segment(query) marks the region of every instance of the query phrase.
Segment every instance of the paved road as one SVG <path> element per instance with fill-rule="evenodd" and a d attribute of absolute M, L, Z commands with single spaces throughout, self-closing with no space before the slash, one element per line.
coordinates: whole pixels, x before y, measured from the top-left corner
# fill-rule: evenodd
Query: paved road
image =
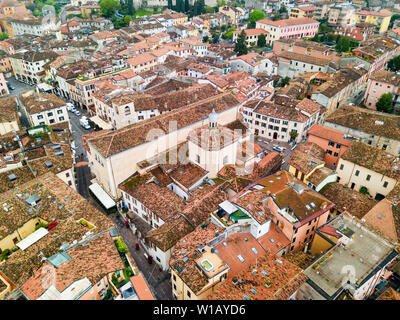
<path fill-rule="evenodd" d="M 94 130 L 87 130 L 81 127 L 79 120 L 83 115 L 89 116 L 80 110 L 82 115 L 77 116 L 70 111 L 69 114 L 73 138 L 74 138 L 76 151 L 76 164 L 75 168 L 77 179 L 77 187 L 78 193 L 84 197 L 94 206 L 110 218 L 116 225 L 121 235 L 137 265 L 151 287 L 158 300 L 169 300 L 173 299 L 171 289 L 170 276 L 168 272 L 161 271 L 156 263 L 149 264 L 144 255 L 144 250 L 142 247 L 138 252 L 136 249 L 136 244 L 138 240 L 132 230 L 126 227 L 121 218 L 117 218 L 116 214 L 107 215 L 94 199 L 89 195 L 88 188 L 91 178 L 90 170 L 87 164 L 86 152 L 83 146 L 81 136 Z M 81 153 L 85 154 L 81 159 L 80 155 Z"/>
<path fill-rule="evenodd" d="M 270 152 L 276 152 L 271 148 L 275 145 L 282 146 L 280 147 L 285 147 L 286 149 L 284 152 L 283 158 L 284 162 L 281 168 L 283 170 L 288 170 L 289 166 L 289 162 L 291 158 L 294 151 L 295 150 L 291 150 L 292 146 L 288 145 L 290 144 L 286 142 L 280 142 L 275 140 L 271 140 L 264 138 L 259 138 L 259 139 L 255 141 L 266 151 L 269 153 Z"/>
<path fill-rule="evenodd" d="M 131 229 L 126 227 L 122 219 L 116 216 L 116 214 L 106 214 L 96 201 L 95 201 L 89 196 L 88 201 L 99 210 L 109 217 L 113 221 L 117 227 L 135 262 L 138 268 L 143 274 L 156 297 L 157 300 L 173 300 L 170 278 L 170 273 L 160 270 L 159 266 L 154 262 L 150 265 L 144 255 L 144 249 L 142 248 L 136 251 L 136 243 L 138 243 L 138 239 Z"/>
<path fill-rule="evenodd" d="M 13 90 L 9 90 L 9 96 L 18 96 L 19 94 L 36 88 L 36 86 L 32 86 L 18 81 L 14 78 L 16 77 L 10 77 L 6 79 L 7 83 L 10 84 L 16 88 Z"/>

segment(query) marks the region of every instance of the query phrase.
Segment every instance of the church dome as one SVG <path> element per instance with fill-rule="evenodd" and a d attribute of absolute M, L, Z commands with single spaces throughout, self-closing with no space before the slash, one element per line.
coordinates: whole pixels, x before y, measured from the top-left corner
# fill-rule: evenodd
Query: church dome
<path fill-rule="evenodd" d="M 212 122 L 214 123 L 218 122 L 218 115 L 215 111 L 214 108 L 211 113 L 210 113 L 208 118 L 210 123 Z"/>

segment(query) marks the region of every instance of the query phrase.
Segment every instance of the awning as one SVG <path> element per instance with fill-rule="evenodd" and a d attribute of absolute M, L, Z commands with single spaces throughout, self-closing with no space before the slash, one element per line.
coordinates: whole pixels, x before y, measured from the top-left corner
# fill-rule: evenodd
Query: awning
<path fill-rule="evenodd" d="M 231 214 L 239 210 L 238 209 L 238 208 L 232 204 L 232 203 L 227 200 L 226 200 L 220 204 L 219 205 L 220 209 L 221 208 L 229 214 Z"/>
<path fill-rule="evenodd" d="M 112 129 L 112 125 L 111 125 L 103 120 L 99 117 L 98 116 L 94 116 L 90 118 L 90 120 L 97 124 L 99 126 L 103 129 L 105 130 L 110 129 L 108 130 Z"/>
<path fill-rule="evenodd" d="M 32 245 L 48 234 L 48 230 L 42 227 L 36 231 L 31 234 L 27 237 L 22 240 L 15 245 L 20 248 L 22 250 L 24 250 Z"/>
<path fill-rule="evenodd" d="M 95 183 L 91 185 L 90 184 L 89 188 L 97 198 L 103 205 L 106 209 L 109 209 L 115 206 L 116 206 L 116 204 L 113 200 L 104 190 L 98 183 Z"/>

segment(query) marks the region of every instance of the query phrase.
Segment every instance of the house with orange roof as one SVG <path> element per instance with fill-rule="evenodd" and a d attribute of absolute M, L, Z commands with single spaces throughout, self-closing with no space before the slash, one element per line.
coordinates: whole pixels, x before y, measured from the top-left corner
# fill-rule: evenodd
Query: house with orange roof
<path fill-rule="evenodd" d="M 177 300 L 200 300 L 209 299 L 217 294 L 223 286 L 236 282 L 243 270 L 253 270 L 254 276 L 254 264 L 259 265 L 266 258 L 270 259 L 275 258 L 280 261 L 285 260 L 279 256 L 285 252 L 290 242 L 277 228 L 271 230 L 263 237 L 256 239 L 250 232 L 250 224 L 235 224 L 227 228 L 214 223 L 212 219 L 198 227 L 179 241 L 173 250 L 170 258 L 172 293 Z M 220 204 L 220 208 L 228 209 L 234 205 L 226 201 Z"/>
<path fill-rule="evenodd" d="M 127 63 L 130 67 L 135 73 L 139 73 L 145 71 L 149 71 L 153 70 L 158 63 L 158 57 L 149 52 L 145 52 L 127 60 L 126 61 Z"/>
<path fill-rule="evenodd" d="M 357 136 L 346 134 L 343 132 L 317 124 L 308 131 L 308 137 L 307 141 L 314 143 L 321 147 L 325 153 L 323 160 L 327 165 L 331 166 L 336 167 L 341 156 L 357 138 Z"/>
<path fill-rule="evenodd" d="M 315 12 L 318 10 L 317 7 L 310 5 L 300 5 L 302 6 L 298 6 L 290 8 L 289 18 L 314 18 Z"/>
<path fill-rule="evenodd" d="M 21 290 L 24 296 L 29 300 L 99 300 L 104 297 L 108 288 L 112 287 L 108 278 L 108 274 L 119 273 L 125 267 L 109 232 L 95 239 L 87 241 L 85 245 L 80 244 L 73 246 L 68 250 L 57 253 L 47 259 L 38 271 L 21 286 Z M 52 281 L 46 282 L 46 278 L 47 272 L 52 272 L 53 276 Z"/>
<path fill-rule="evenodd" d="M 264 72 L 269 74 L 273 74 L 276 72 L 276 68 L 274 68 L 274 63 L 267 58 L 255 52 L 252 52 L 245 55 L 238 56 L 230 59 L 229 62 L 231 66 L 232 72 L 241 71 L 245 71 L 252 75 L 256 75 L 256 74 Z"/>
<path fill-rule="evenodd" d="M 250 233 L 257 239 L 268 233 L 275 224 L 279 229 L 290 241 L 289 251 L 297 250 L 303 248 L 312 241 L 315 229 L 324 224 L 327 220 L 329 216 L 329 210 L 335 206 L 332 202 L 302 182 L 286 171 L 280 171 L 274 174 L 257 181 L 244 189 L 236 195 L 230 200 L 244 214 L 240 216 L 241 222 L 246 217 L 251 219 L 251 226 Z"/>
<path fill-rule="evenodd" d="M 208 50 L 208 44 L 201 41 L 199 37 L 189 37 L 191 38 L 180 39 L 179 42 L 184 46 L 186 46 L 194 50 L 196 56 L 204 56 L 207 54 Z"/>
<path fill-rule="evenodd" d="M 241 111 L 243 115 L 245 123 L 249 126 L 249 129 L 257 136 L 272 140 L 287 142 L 294 141 L 299 144 L 306 137 L 308 130 L 317 123 L 323 112 L 319 104 L 307 98 L 300 100 L 280 96 L 276 96 L 273 100 L 269 101 L 258 99 L 253 99 L 248 101 L 242 106 Z"/>
<path fill-rule="evenodd" d="M 245 29 L 244 32 L 246 37 L 245 38 L 246 44 L 248 47 L 253 46 L 257 44 L 258 38 L 260 35 L 264 35 L 267 36 L 268 32 L 263 29 Z M 242 31 L 234 31 L 233 34 L 233 41 L 236 42 L 238 38 Z"/>

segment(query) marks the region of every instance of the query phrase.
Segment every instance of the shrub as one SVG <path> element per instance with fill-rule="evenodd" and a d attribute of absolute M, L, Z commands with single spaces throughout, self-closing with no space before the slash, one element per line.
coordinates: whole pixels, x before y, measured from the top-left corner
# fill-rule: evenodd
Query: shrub
<path fill-rule="evenodd" d="M 362 186 L 359 191 L 361 194 L 369 194 L 368 189 L 366 187 Z"/>
<path fill-rule="evenodd" d="M 115 241 L 116 247 L 117 245 L 117 250 L 122 254 L 124 254 L 128 252 L 128 250 L 125 243 L 120 239 L 117 238 Z"/>
<path fill-rule="evenodd" d="M 35 226 L 35 231 L 42 227 L 47 229 L 50 224 L 51 223 L 39 223 L 39 224 Z"/>
<path fill-rule="evenodd" d="M 4 260 L 5 259 L 11 254 L 11 250 L 9 249 L 5 249 L 0 255 L 0 261 Z"/>
<path fill-rule="evenodd" d="M 82 226 L 86 226 L 88 224 L 86 220 L 85 219 L 81 219 L 79 222 Z"/>

